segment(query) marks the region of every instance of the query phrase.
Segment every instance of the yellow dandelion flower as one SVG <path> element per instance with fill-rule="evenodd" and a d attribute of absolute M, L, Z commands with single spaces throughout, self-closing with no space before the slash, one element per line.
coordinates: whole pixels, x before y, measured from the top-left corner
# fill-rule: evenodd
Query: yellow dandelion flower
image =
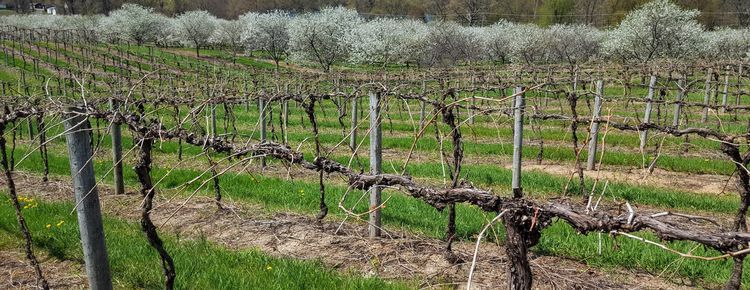
<path fill-rule="evenodd" d="M 47 224 L 46 227 L 46 228 L 50 229 L 52 225 L 51 224 Z"/>
<path fill-rule="evenodd" d="M 61 227 L 64 223 L 64 221 L 62 220 L 58 222 L 56 226 L 59 227 Z"/>
<path fill-rule="evenodd" d="M 272 270 L 272 266 L 268 265 L 267 264 L 266 270 L 268 271 Z"/>

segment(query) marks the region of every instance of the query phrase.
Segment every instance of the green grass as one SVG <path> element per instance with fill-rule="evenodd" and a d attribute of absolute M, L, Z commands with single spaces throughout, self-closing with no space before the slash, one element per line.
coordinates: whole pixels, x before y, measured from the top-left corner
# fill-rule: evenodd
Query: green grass
<path fill-rule="evenodd" d="M 734 194 L 724 195 L 692 193 L 649 186 L 636 186 L 618 182 L 611 182 L 608 187 L 607 199 L 615 198 L 629 201 L 633 203 L 691 211 L 696 210 L 723 213 L 735 213 L 739 198 Z M 492 188 L 501 195 L 509 191 L 511 171 L 493 164 L 471 164 L 463 166 L 462 177 L 473 182 L 481 187 Z M 569 178 L 538 171 L 530 171 L 523 175 L 522 185 L 527 192 L 536 197 L 553 197 L 562 194 Z M 427 162 L 413 162 L 406 168 L 408 173 L 419 178 L 429 178 L 436 182 L 443 179 L 442 165 L 438 162 L 431 161 Z M 69 173 L 65 159 L 60 157 L 66 155 L 63 139 L 57 139 L 51 149 L 52 172 L 63 176 Z M 188 177 L 182 178 L 171 175 L 164 181 L 168 188 L 179 185 L 200 174 L 202 170 L 182 168 L 182 174 Z M 155 150 L 156 156 L 164 156 L 171 160 L 177 160 L 178 145 L 174 142 L 163 142 Z M 21 168 L 37 171 L 41 171 L 41 163 L 38 154 L 31 154 L 29 160 L 21 164 Z M 239 180 L 240 183 L 253 182 L 252 178 L 239 174 L 235 176 L 222 178 L 222 184 L 227 180 Z M 201 153 L 201 148 L 185 145 L 183 150 L 184 156 L 193 156 Z M 112 165 L 108 160 L 98 160 L 97 164 L 99 172 L 106 172 Z M 330 158 L 347 165 L 350 156 L 339 156 L 335 155 Z M 27 152 L 28 147 L 22 146 L 16 151 L 17 161 Z M 576 182 L 572 182 L 568 193 L 575 195 L 580 191 Z M 100 146 L 106 151 L 110 144 L 110 138 L 103 138 Z M 133 140 L 126 135 L 123 139 L 123 143 L 127 148 L 133 144 Z M 340 193 L 347 189 L 330 185 L 328 189 Z M 586 191 L 590 190 L 593 185 L 591 178 L 587 178 Z M 366 170 L 370 162 L 365 158 L 359 158 Z M 313 196 L 309 196 L 308 204 L 313 208 L 316 201 Z M 387 160 L 384 168 L 386 172 L 393 172 Z M 314 155 L 309 150 L 305 156 L 311 162 Z M 25 136 L 25 126 L 20 126 L 19 135 Z M 158 164 L 153 165 L 160 172 L 167 172 Z M 316 184 L 312 183 L 308 192 L 313 192 Z M 402 162 L 395 162 L 394 166 L 399 169 Z M 285 204 L 286 201 L 281 200 L 273 203 Z M 268 190 L 273 190 L 274 184 L 270 184 Z M 55 129 L 49 135 L 57 134 Z M 134 185 L 136 180 L 133 175 L 132 180 Z M 358 166 L 354 161 L 353 166 Z M 601 190 L 601 183 L 598 190 Z"/>
<path fill-rule="evenodd" d="M 618 239 L 618 250 L 605 246 L 602 256 L 594 255 L 591 249 L 597 245 L 596 235 L 580 236 L 568 226 L 559 222 L 546 230 L 540 244 L 532 250 L 542 253 L 574 258 L 602 268 L 618 267 L 635 268 L 657 274 L 662 269 L 669 268 L 680 277 L 688 277 L 704 285 L 717 285 L 722 283 L 728 275 L 731 264 L 726 261 L 709 262 L 699 261 L 683 261 L 674 255 L 659 249 L 653 249 L 643 243 L 627 239 Z M 277 178 L 230 173 L 223 176 L 221 182 L 225 195 L 237 201 L 259 204 L 271 212 L 296 212 L 310 214 L 317 212 L 318 190 L 316 182 L 293 181 Z M 395 192 L 386 191 L 383 199 L 390 199 L 383 211 L 383 221 L 387 228 L 396 228 L 436 238 L 441 238 L 445 229 L 446 213 L 440 212 L 420 201 Z M 651 198 L 666 205 L 671 203 L 677 207 L 716 208 L 731 211 L 736 201 L 684 195 L 677 192 L 663 197 L 664 192 L 655 192 L 645 188 L 628 187 L 620 188 L 615 184 L 611 184 L 612 191 L 635 195 L 642 199 Z M 461 239 L 472 239 L 483 225 L 492 217 L 492 213 L 486 213 L 473 206 L 458 205 L 457 232 Z M 177 187 L 194 178 L 200 171 L 185 169 L 176 169 L 162 181 L 158 188 L 166 189 L 162 194 L 170 195 L 177 192 L 167 189 Z M 345 216 L 335 206 L 346 188 L 339 186 L 327 185 L 327 201 L 332 219 L 340 219 Z M 561 180 L 555 180 L 544 174 L 537 175 L 533 173 L 524 175 L 524 186 L 556 188 Z M 65 159 L 51 154 L 51 167 L 53 174 L 65 175 L 69 169 Z M 508 174 L 494 174 L 488 166 L 474 169 L 467 167 L 467 171 L 487 172 L 486 178 L 494 178 L 491 183 L 504 184 Z M 18 168 L 39 172 L 40 162 L 33 156 Z M 694 242 L 671 242 L 670 247 L 686 251 L 696 247 Z M 129 169 L 126 173 L 126 182 L 131 188 L 136 186 L 136 177 Z M 159 180 L 166 174 L 167 169 L 156 166 L 153 173 L 155 180 Z M 96 162 L 96 172 L 104 172 L 111 164 L 107 162 Z M 187 195 L 197 188 L 197 184 L 191 184 L 182 194 Z M 355 192 L 345 205 L 352 206 L 359 193 Z M 211 196 L 210 187 L 197 191 L 202 195 Z M 366 205 L 361 204 L 355 208 L 361 212 L 366 210 Z M 440 170 L 434 166 L 423 170 Z M 693 253 L 717 254 L 712 251 Z M 497 231 L 501 235 L 503 230 L 498 227 Z M 746 283 L 750 283 L 750 277 L 746 277 Z M 649 233 L 645 237 L 654 238 Z"/>
<path fill-rule="evenodd" d="M 477 126 L 469 129 L 464 129 L 464 152 L 469 156 L 510 156 L 512 152 L 510 128 L 504 127 L 498 129 Z M 638 148 L 639 142 L 637 134 L 613 132 L 607 135 L 606 143 L 608 148 L 603 161 L 604 165 L 626 166 L 639 169 L 644 164 L 648 165 L 652 158 L 652 154 L 641 155 L 638 150 L 629 148 Z M 731 175 L 736 168 L 730 161 L 721 159 L 667 154 L 662 154 L 656 167 L 672 171 L 702 174 L 712 174 Z M 540 132 L 545 141 L 556 141 L 563 142 L 563 146 L 547 144 L 544 148 L 543 158 L 547 160 L 572 162 L 575 158 L 570 141 L 570 133 L 558 129 L 550 128 Z M 320 136 L 322 144 L 330 147 L 340 142 L 343 138 L 341 134 L 341 125 L 334 119 L 336 114 L 330 111 L 325 116 L 319 115 L 319 127 L 325 130 Z M 309 121 L 305 121 L 307 130 L 303 129 L 299 109 L 291 108 L 290 113 L 289 140 L 293 145 L 309 138 Z M 235 110 L 239 132 L 251 132 L 257 122 L 257 112 L 248 112 L 239 106 Z M 384 139 L 383 148 L 408 151 L 414 141 L 413 137 L 390 136 Z M 423 152 L 434 152 L 439 149 L 440 144 L 431 133 L 433 129 L 429 128 L 429 133 L 418 141 L 416 150 Z M 409 134 L 414 130 L 411 124 L 404 121 L 394 123 L 392 129 L 390 123 L 384 123 L 383 133 L 394 131 Z M 720 155 L 718 144 L 708 139 L 691 140 L 692 146 L 714 150 Z M 523 158 L 528 159 L 535 159 L 539 151 L 538 146 L 526 146 L 523 151 Z M 682 144 L 685 138 L 670 138 L 663 146 L 676 148 Z M 497 144 L 478 143 L 472 140 L 475 135 L 481 137 L 497 139 Z M 538 133 L 528 132 L 525 140 L 534 141 L 538 139 Z M 449 141 L 442 145 L 448 153 L 453 149 Z M 588 136 L 582 128 L 578 140 L 585 140 Z M 368 129 L 367 124 L 361 124 L 359 130 L 363 135 Z M 580 159 L 585 160 L 588 152 L 583 149 Z M 363 149 L 370 143 L 364 135 L 360 140 L 364 137 Z M 450 131 L 445 126 L 440 125 L 442 132 Z M 220 109 L 217 118 L 221 119 L 223 115 Z M 621 146 L 616 151 L 612 146 Z M 166 119 L 167 125 L 172 120 Z M 269 137 L 274 135 L 269 132 Z M 255 138 L 258 133 L 256 129 Z"/>
<path fill-rule="evenodd" d="M 592 248 L 598 243 L 596 235 L 580 236 L 561 222 L 549 228 L 535 251 L 578 259 L 599 267 L 634 267 L 658 274 L 663 270 L 693 279 L 701 284 L 716 285 L 723 283 L 730 268 L 728 262 L 684 261 L 659 249 L 654 249 L 635 241 L 619 239 L 618 250 L 613 250 L 611 239 L 605 238 L 605 252 L 600 256 Z M 239 201 L 263 205 L 268 211 L 290 211 L 309 214 L 317 211 L 317 183 L 305 181 L 289 181 L 279 178 L 230 173 L 221 178 L 225 194 Z M 481 164 L 464 166 L 464 177 L 482 187 L 489 187 L 501 194 L 508 191 L 510 171 L 492 164 L 494 156 L 509 156 L 512 149 L 509 142 L 510 130 L 507 121 L 496 124 L 491 118 L 481 117 L 476 125 L 463 128 L 466 154 L 489 159 Z M 628 200 L 636 204 L 683 210 L 696 210 L 721 213 L 734 213 L 738 198 L 732 195 L 719 196 L 681 192 L 667 189 L 610 182 L 608 199 Z M 385 198 L 391 198 L 383 214 L 387 227 L 402 229 L 436 238 L 444 234 L 446 215 L 421 202 L 395 192 L 386 191 Z M 113 45 L 144 64 L 155 61 L 183 72 L 203 74 L 206 67 L 216 67 L 208 61 L 158 48 L 152 48 L 153 56 L 146 47 Z M 698 157 L 667 154 L 661 156 L 657 167 L 674 171 L 730 175 L 735 167 L 728 161 L 702 155 Z M 545 145 L 544 160 L 572 161 L 574 157 L 566 121 L 545 121 L 541 132 L 528 131 L 527 140 L 535 141 L 540 137 L 547 141 L 562 142 L 557 146 Z M 604 164 L 639 168 L 644 161 L 636 149 L 639 142 L 637 134 L 612 130 L 607 137 L 607 144 L 618 149 L 607 148 Z M 411 121 L 406 113 L 400 114 L 394 108 L 389 110 L 383 128 L 385 136 L 392 131 L 406 137 L 392 136 L 385 138 L 384 148 L 406 152 L 413 142 Z M 523 181 L 524 189 L 533 197 L 559 196 L 568 178 L 539 172 L 526 172 Z M 458 206 L 458 229 L 460 238 L 471 239 L 492 215 L 470 206 Z M 316 116 L 322 131 L 321 140 L 328 148 L 342 140 L 335 107 L 326 103 Z M 245 77 L 248 72 L 241 68 L 272 69 L 273 65 L 248 57 L 239 57 L 238 62 L 241 66 L 228 66 L 226 53 L 218 50 L 203 50 L 202 54 L 221 60 L 225 75 Z M 175 193 L 173 189 L 200 174 L 200 169 L 180 168 L 168 176 L 160 186 L 167 194 Z M 300 122 L 301 111 L 291 105 L 290 140 L 294 145 L 310 137 L 309 120 L 305 120 L 306 128 Z M 442 179 L 440 163 L 435 161 L 409 165 L 407 169 L 414 176 L 435 181 Z M 240 133 L 248 136 L 258 118 L 255 107 L 251 106 L 250 113 L 236 105 Z M 333 218 L 340 219 L 344 216 L 335 206 L 345 190 L 342 186 L 327 185 L 327 200 Z M 69 176 L 67 161 L 61 149 L 51 154 L 53 175 Z M 435 152 L 439 146 L 430 127 L 428 133 L 417 145 L 417 151 L 429 154 Z M 613 113 L 622 116 L 642 116 L 642 104 L 635 104 L 628 108 L 619 103 L 612 106 Z M 731 115 L 720 116 L 726 132 L 744 132 L 746 128 L 744 122 L 730 122 Z M 718 150 L 718 142 L 691 137 L 691 144 L 702 149 Z M 19 168 L 36 172 L 42 169 L 38 158 L 36 153 Z M 176 145 L 167 141 L 158 154 L 175 160 Z M 664 145 L 674 151 L 685 139 L 668 137 Z M 482 144 L 471 140 L 473 136 L 495 138 L 499 144 Z M 538 150 L 535 146 L 526 146 L 523 152 L 524 158 L 535 158 Z M 155 163 L 154 177 L 159 180 L 169 170 Z M 691 251 L 695 243 L 669 243 L 682 251 Z M 585 101 L 580 101 L 578 113 L 583 117 L 590 114 Z M 97 172 L 105 172 L 112 163 L 100 161 L 96 163 Z M 621 88 L 608 87 L 605 95 L 622 96 Z M 691 125 L 698 124 L 700 111 L 690 110 Z M 96 49 L 101 56 L 118 55 L 117 51 L 105 52 L 106 46 L 100 46 Z M 128 170 L 126 178 L 130 187 L 137 185 L 133 172 Z M 647 88 L 633 87 L 632 96 L 644 96 Z M 373 66 L 351 67 L 350 71 L 362 72 L 371 71 Z M 191 85 L 193 81 L 200 82 L 197 75 L 186 74 L 183 78 Z M 688 96 L 689 101 L 702 102 L 702 94 L 696 93 Z M 197 154 L 201 149 L 186 146 L 186 156 Z M 671 114 L 671 106 L 662 106 L 662 116 Z M 0 78 L 17 79 L 13 72 L 6 72 Z M 585 128 L 581 127 L 578 135 L 581 140 L 586 139 Z M 352 201 L 362 193 L 356 192 L 346 205 L 353 206 Z M 548 105 L 550 111 L 556 110 L 557 100 Z M 311 151 L 308 139 L 303 149 L 307 154 Z M 201 189 L 198 194 L 211 195 L 210 189 Z M 368 125 L 364 122 L 359 134 L 366 132 Z M 538 98 L 543 95 L 529 93 L 528 98 Z M 187 193 L 197 188 L 194 184 L 187 187 Z M 367 206 L 360 204 L 356 209 L 363 212 Z M 163 110 L 158 115 L 169 116 L 168 110 Z M 331 156 L 338 160 L 345 160 L 345 156 Z M 563 114 L 570 109 L 563 103 Z M 650 143 L 655 144 L 661 138 L 653 138 Z M 442 132 L 448 131 L 445 125 L 440 125 Z M 413 113 L 418 106 L 410 104 Z M 445 150 L 450 151 L 450 144 L 446 143 Z M 571 192 L 578 192 L 574 183 Z M 710 251 L 702 252 L 695 253 L 716 254 Z M 71 56 L 78 58 L 76 53 L 70 52 Z M 712 115 L 710 123 L 717 122 Z M 348 117 L 343 121 L 348 127 Z M 12 65 L 20 65 L 16 59 Z M 584 149 L 581 159 L 586 158 Z"/>
<path fill-rule="evenodd" d="M 342 274 L 328 268 L 318 261 L 302 261 L 286 258 L 274 258 L 254 249 L 230 250 L 203 239 L 192 240 L 179 238 L 162 232 L 166 248 L 174 258 L 177 276 L 175 285 L 176 289 L 407 289 L 409 284 L 400 282 L 388 282 L 375 278 L 365 278 L 354 275 Z M 157 289 L 164 287 L 158 254 L 148 245 L 137 224 L 105 216 L 104 223 L 111 270 L 116 288 L 134 288 Z M 78 232 L 76 215 L 70 215 L 72 203 L 52 203 L 40 202 L 38 207 L 24 210 L 36 247 L 61 260 L 72 260 L 80 263 L 83 259 Z M 20 248 L 21 239 L 17 226 L 13 209 L 4 197 L 0 207 L 0 248 Z M 61 221 L 65 221 L 60 227 L 56 225 Z"/>
<path fill-rule="evenodd" d="M 538 254 L 565 256 L 580 260 L 592 266 L 605 269 L 611 269 L 615 266 L 619 266 L 629 270 L 640 269 L 653 274 L 668 278 L 684 278 L 701 288 L 714 288 L 725 283 L 731 273 L 732 265 L 731 259 L 727 260 L 707 261 L 677 257 L 676 255 L 667 253 L 662 249 L 623 237 L 611 238 L 606 233 L 602 233 L 602 255 L 597 255 L 599 237 L 597 233 L 593 233 L 586 235 L 577 234 L 568 224 L 558 222 L 543 231 L 543 237 L 538 245 L 533 248 Z M 707 249 L 692 242 L 668 242 L 667 245 L 672 249 L 685 253 L 701 256 L 720 256 L 719 252 Z M 652 233 L 639 233 L 637 235 L 653 241 L 659 241 Z M 750 278 L 743 275 L 743 290 L 750 286 Z M 745 269 L 750 266 L 750 261 L 745 261 Z"/>

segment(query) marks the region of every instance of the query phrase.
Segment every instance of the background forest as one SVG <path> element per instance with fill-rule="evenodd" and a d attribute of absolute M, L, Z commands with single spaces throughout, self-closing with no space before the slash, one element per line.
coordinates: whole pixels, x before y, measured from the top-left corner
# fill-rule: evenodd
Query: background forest
<path fill-rule="evenodd" d="M 617 25 L 628 12 L 647 2 L 646 0 L 124 0 L 50 0 L 45 3 L 59 6 L 58 12 L 66 14 L 87 14 L 106 13 L 118 8 L 124 3 L 134 3 L 154 8 L 158 12 L 171 16 L 193 10 L 205 10 L 221 18 L 234 19 L 248 11 L 265 12 L 276 10 L 284 10 L 294 12 L 316 11 L 325 6 L 343 6 L 355 9 L 365 17 L 390 16 L 402 16 L 427 20 L 442 19 L 453 20 L 465 25 L 476 26 L 488 25 L 503 19 L 515 22 L 533 22 L 544 26 L 561 23 L 582 23 L 602 27 Z M 697 9 L 701 12 L 699 21 L 709 29 L 719 26 L 746 27 L 750 25 L 750 0 L 676 0 L 675 2 L 685 8 Z M 16 8 L 17 12 L 26 12 L 24 8 L 28 7 L 32 0 L 15 0 L 11 1 L 1 1 Z"/>

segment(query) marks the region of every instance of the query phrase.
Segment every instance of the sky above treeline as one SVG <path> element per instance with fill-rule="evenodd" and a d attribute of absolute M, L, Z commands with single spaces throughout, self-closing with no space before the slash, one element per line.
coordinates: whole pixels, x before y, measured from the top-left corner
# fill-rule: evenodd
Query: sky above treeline
<path fill-rule="evenodd" d="M 315 11 L 325 6 L 343 6 L 356 9 L 365 17 L 408 17 L 428 20 L 445 19 L 453 20 L 466 25 L 488 25 L 502 19 L 518 22 L 528 22 L 546 25 L 561 23 L 583 23 L 601 27 L 615 26 L 628 12 L 649 1 L 647 0 L 51 0 L 44 3 L 58 5 L 58 13 L 77 14 L 88 14 L 105 13 L 119 7 L 124 3 L 134 3 L 155 8 L 155 10 L 171 16 L 192 10 L 206 10 L 219 17 L 227 19 L 234 19 L 247 12 L 265 12 L 275 10 L 283 10 L 295 12 Z M 684 8 L 697 9 L 702 13 L 698 20 L 708 28 L 719 26 L 744 27 L 750 26 L 750 0 L 672 0 Z M 30 0 L 6 0 L 2 2 L 20 7 L 29 7 Z"/>

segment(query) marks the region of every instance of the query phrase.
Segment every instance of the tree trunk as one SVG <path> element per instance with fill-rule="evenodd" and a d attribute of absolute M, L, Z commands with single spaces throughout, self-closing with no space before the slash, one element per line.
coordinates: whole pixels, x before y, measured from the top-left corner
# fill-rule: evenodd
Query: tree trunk
<path fill-rule="evenodd" d="M 165 289 L 174 289 L 175 269 L 173 259 L 168 253 L 165 248 L 163 242 L 160 238 L 150 217 L 150 213 L 153 207 L 153 198 L 155 195 L 155 191 L 150 173 L 151 171 L 151 152 L 153 143 L 153 139 L 148 138 L 144 138 L 141 147 L 139 161 L 135 167 L 135 171 L 142 186 L 141 190 L 141 194 L 144 198 L 141 209 L 141 228 L 145 235 L 149 243 L 157 252 L 161 259 L 163 272 L 165 279 Z"/>
<path fill-rule="evenodd" d="M 741 202 L 740 206 L 737 212 L 733 226 L 733 230 L 738 232 L 743 231 L 747 231 L 746 218 L 747 211 L 750 204 L 750 175 L 746 170 L 748 162 L 742 158 L 738 145 L 727 142 L 721 143 L 721 149 L 736 165 L 738 172 L 738 186 Z M 746 255 L 733 257 L 734 265 L 732 275 L 725 285 L 724 290 L 737 290 L 741 288 L 744 260 Z"/>
<path fill-rule="evenodd" d="M 503 222 L 506 232 L 505 248 L 509 264 L 507 267 L 508 289 L 515 290 L 526 290 L 531 289 L 532 283 L 532 274 L 528 260 L 527 252 L 528 250 L 526 239 L 524 237 L 524 229 L 521 228 L 523 225 L 518 223 L 518 215 L 508 211 L 503 217 Z"/>
<path fill-rule="evenodd" d="M 725 285 L 724 290 L 737 290 L 741 289 L 741 285 L 743 272 L 744 260 L 746 256 L 738 256 L 733 258 L 734 264 L 732 274 L 730 278 Z"/>

